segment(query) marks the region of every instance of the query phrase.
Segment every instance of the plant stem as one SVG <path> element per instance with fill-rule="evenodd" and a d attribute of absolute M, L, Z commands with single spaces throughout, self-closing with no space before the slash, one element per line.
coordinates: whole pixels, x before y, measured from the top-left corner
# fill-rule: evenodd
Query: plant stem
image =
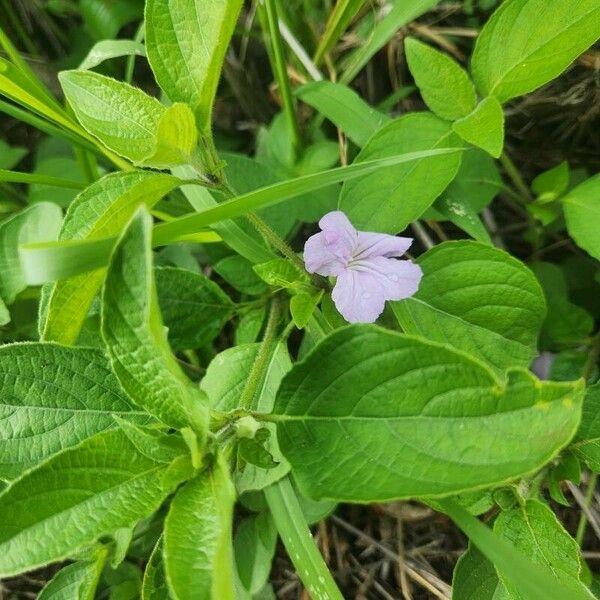
<path fill-rule="evenodd" d="M 247 410 L 252 408 L 253 400 L 265 377 L 266 368 L 278 342 L 277 331 L 281 316 L 282 300 L 280 296 L 275 296 L 271 304 L 269 315 L 262 342 L 242 393 L 239 403 L 239 408 L 243 410 Z"/>
<path fill-rule="evenodd" d="M 315 544 L 294 490 L 288 476 L 264 490 L 266 499 L 280 536 L 303 584 L 313 600 L 343 600 L 343 596 L 337 586 L 324 560 Z"/>
<path fill-rule="evenodd" d="M 588 522 L 586 514 L 583 510 L 580 516 L 575 538 L 579 547 L 581 547 L 585 534 Z M 598 475 L 595 473 L 591 473 L 585 495 L 585 504 L 589 507 L 592 502 L 594 492 L 596 488 Z"/>
<path fill-rule="evenodd" d="M 506 152 L 503 152 L 500 157 L 500 161 L 511 180 L 522 196 L 523 199 L 530 203 L 533 199 L 529 188 L 522 177 L 516 166 Z"/>
<path fill-rule="evenodd" d="M 298 152 L 301 147 L 301 136 L 300 131 L 296 117 L 296 109 L 287 72 L 287 68 L 284 56 L 283 47 L 279 26 L 279 22 L 276 4 L 276 0 L 264 0 L 264 4 L 272 51 L 273 61 L 272 67 L 275 75 L 282 98 L 283 106 L 293 143 L 294 149 Z"/>

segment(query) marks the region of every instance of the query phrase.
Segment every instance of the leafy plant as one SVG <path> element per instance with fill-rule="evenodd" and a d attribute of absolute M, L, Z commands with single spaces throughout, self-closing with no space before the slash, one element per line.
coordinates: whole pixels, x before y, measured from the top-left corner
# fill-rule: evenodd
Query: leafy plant
<path fill-rule="evenodd" d="M 14 170 L 27 151 L 3 143 L 0 147 L 0 182 L 8 194 L 0 231 L 0 478 L 7 483 L 0 496 L 0 578 L 68 560 L 40 593 L 41 599 L 101 597 L 186 600 L 270 597 L 269 575 L 278 535 L 311 598 L 343 598 L 308 529 L 340 502 L 371 503 L 414 498 L 449 516 L 471 540 L 454 573 L 455 600 L 579 600 L 594 598 L 579 546 L 553 513 L 548 497 L 567 503 L 561 481 L 577 481 L 583 466 L 595 476 L 600 470 L 597 364 L 600 344 L 591 284 L 572 290 L 566 267 L 538 260 L 525 263 L 502 239 L 488 205 L 502 190 L 527 218 L 527 240 L 536 254 L 543 242 L 568 233 L 588 271 L 599 272 L 599 175 L 573 182 L 574 172 L 566 162 L 540 174 L 528 185 L 506 151 L 505 103 L 554 79 L 600 37 L 600 7 L 597 0 L 504 0 L 481 28 L 467 69 L 441 49 L 410 36 L 403 41 L 408 68 L 427 109 L 398 116 L 368 102 L 349 84 L 399 29 L 437 4 L 433 1 L 397 2 L 375 20 L 366 3 L 340 0 L 327 12 L 317 2 L 325 29 L 306 51 L 285 22 L 292 8 L 273 0 L 258 3 L 256 28 L 263 34 L 283 111 L 257 134 L 255 157 L 234 152 L 214 131 L 218 88 L 232 36 L 249 26 L 241 1 L 146 0 L 143 27 L 130 39 L 116 39 L 123 27 L 142 18 L 142 3 L 81 2 L 80 10 L 90 43 L 78 66 L 58 73 L 65 104 L 56 98 L 1 31 L 0 110 L 55 138 L 51 164 L 38 159 L 29 173 Z M 161 92 L 160 100 L 132 82 L 135 56 L 146 58 Z M 472 239 L 432 241 L 421 222 L 450 222 Z M 556 353 L 562 376 L 538 377 L 528 369 L 541 351 Z M 338 42 L 349 27 L 364 42 L 347 54 Z M 410 245 L 406 230 L 419 237 L 413 264 L 397 260 Z M 291 65 L 311 80 L 293 89 Z M 118 60 L 126 60 L 125 78 L 112 77 Z M 20 184 L 32 185 L 22 207 Z M 319 69 L 327 66 L 335 77 L 326 81 Z M 76 9 L 53 3 L 54 13 Z M 473 515 L 487 512 L 486 526 Z"/>

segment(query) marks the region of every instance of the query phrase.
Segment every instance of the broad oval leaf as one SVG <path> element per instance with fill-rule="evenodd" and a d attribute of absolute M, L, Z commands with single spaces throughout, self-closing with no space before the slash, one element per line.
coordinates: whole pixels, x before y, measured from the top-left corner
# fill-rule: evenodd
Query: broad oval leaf
<path fill-rule="evenodd" d="M 567 532 L 550 508 L 538 500 L 530 499 L 521 506 L 501 512 L 494 524 L 494 532 L 503 538 L 529 558 L 531 562 L 545 567 L 554 574 L 557 579 L 580 592 L 582 597 L 595 598 L 581 581 L 582 561 L 578 544 Z M 512 573 L 499 571 L 500 584 L 506 589 L 505 600 L 527 600 L 530 596 L 520 593 L 519 588 L 510 579 Z"/>
<path fill-rule="evenodd" d="M 172 427 L 181 428 L 193 424 L 200 432 L 205 426 L 205 407 L 200 396 L 183 373 L 169 347 L 159 311 L 154 278 L 151 239 L 152 219 L 142 208 L 135 216 L 116 246 L 108 270 L 102 296 L 101 324 L 102 334 L 114 371 L 122 386 L 136 404 L 143 407 L 151 414 Z"/>
<path fill-rule="evenodd" d="M 460 153 L 427 157 L 402 165 L 383 168 L 372 174 L 345 182 L 340 195 L 339 206 L 358 229 L 391 233 L 397 233 L 422 214 L 444 190 L 456 175 L 461 161 Z M 413 113 L 398 118 L 382 128 L 373 136 L 355 159 L 354 164 L 404 153 L 462 146 L 460 139 L 452 132 L 450 124 L 429 113 Z"/>
<path fill-rule="evenodd" d="M 474 87 L 466 71 L 447 55 L 413 38 L 406 38 L 405 43 L 406 58 L 411 72 L 425 102 L 430 109 L 441 118 L 449 120 L 456 120 L 467 116 L 474 110 L 476 103 L 476 95 Z"/>
<path fill-rule="evenodd" d="M 116 426 L 112 414 L 141 423 L 149 421 L 147 414 L 134 408 L 111 371 L 106 357 L 99 351 L 81 348 L 70 348 L 48 343 L 26 343 L 0 346 L 0 478 L 12 479 L 24 471 L 61 450 L 75 445 L 94 434 Z"/>
<path fill-rule="evenodd" d="M 393 309 L 403 329 L 408 333 L 421 335 L 431 340 L 446 343 L 486 361 L 500 372 L 511 366 L 528 367 L 535 356 L 538 336 L 546 314 L 546 306 L 543 292 L 533 273 L 522 263 L 501 250 L 473 241 L 445 242 L 423 254 L 417 261 L 425 272 L 419 290 L 412 298 L 393 304 Z"/>
<path fill-rule="evenodd" d="M 145 36 L 148 58 L 157 81 L 170 100 L 188 103 L 195 112 L 199 129 L 204 132 L 210 128 L 212 107 L 220 76 L 223 60 L 237 21 L 237 17 L 243 2 L 239 0 L 147 0 L 145 12 Z"/>
<path fill-rule="evenodd" d="M 11 517 L 0 522 L 0 576 L 6 577 L 66 558 L 88 546 L 102 536 L 112 534 L 116 529 L 128 527 L 153 513 L 172 490 L 160 481 L 168 466 L 154 461 L 141 454 L 121 431 L 115 430 L 96 435 L 74 448 L 63 451 L 13 483 L 0 496 L 0 512 Z"/>
<path fill-rule="evenodd" d="M 156 143 L 156 134 L 160 120 L 166 109 L 159 101 L 133 86 L 93 72 L 72 70 L 59 73 L 59 79 L 66 97 L 82 126 L 92 135 L 101 141 L 105 146 L 118 154 L 135 162 L 143 161 L 153 153 Z"/>
<path fill-rule="evenodd" d="M 477 107 L 470 114 L 459 120 L 454 122 L 452 127 L 453 131 L 462 137 L 467 142 L 484 150 L 495 158 L 499 158 L 502 152 L 504 144 L 504 113 L 501 105 L 495 97 L 489 96 L 481 101 Z"/>
<path fill-rule="evenodd" d="M 161 313 L 164 321 L 169 330 L 168 335 L 170 345 L 176 351 L 198 348 L 212 341 L 219 333 L 224 325 L 231 317 L 235 309 L 233 302 L 218 285 L 203 275 L 184 269 L 169 267 L 155 268 L 156 286 Z"/>
<path fill-rule="evenodd" d="M 144 206 L 150 208 L 164 196 L 180 184 L 180 180 L 170 175 L 141 171 L 133 171 L 109 174 L 95 182 L 78 195 L 67 211 L 59 238 L 63 240 L 97 240 L 118 235 L 139 207 Z M 41 338 L 71 345 L 76 341 L 90 307 L 102 284 L 106 269 L 99 269 L 60 281 L 45 290 L 40 320 Z"/>
<path fill-rule="evenodd" d="M 234 600 L 233 575 L 232 523 L 235 492 L 225 460 L 219 457 L 211 468 L 201 473 L 179 490 L 172 502 L 165 523 L 163 546 L 164 569 L 169 587 L 175 600 Z"/>
<path fill-rule="evenodd" d="M 596 0 L 552 0 L 506 0 L 495 12 L 479 34 L 472 58 L 472 72 L 476 85 L 483 96 L 493 95 L 503 103 L 515 97 L 532 91 L 556 77 L 574 60 L 600 37 L 600 6 Z"/>
<path fill-rule="evenodd" d="M 567 227 L 569 233 L 579 247 L 583 249 L 596 259 L 600 260 L 600 239 L 598 235 L 600 228 L 600 204 L 597 200 L 600 196 L 600 173 L 590 178 L 574 188 L 562 199 Z"/>
<path fill-rule="evenodd" d="M 338 330 L 325 339 L 303 362 L 296 364 L 280 385 L 273 412 L 280 446 L 301 488 L 309 497 L 358 502 L 368 502 L 427 496 L 441 496 L 500 484 L 538 469 L 553 457 L 572 438 L 579 421 L 583 390 L 582 382 L 569 383 L 539 382 L 525 370 L 511 370 L 506 382 L 499 381 L 490 369 L 462 352 L 415 337 L 398 334 L 373 326 L 356 325 Z"/>

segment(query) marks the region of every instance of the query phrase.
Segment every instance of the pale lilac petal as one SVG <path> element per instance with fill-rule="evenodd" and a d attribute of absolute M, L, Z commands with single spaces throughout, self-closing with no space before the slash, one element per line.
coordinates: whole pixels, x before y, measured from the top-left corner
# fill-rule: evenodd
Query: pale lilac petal
<path fill-rule="evenodd" d="M 322 230 L 326 244 L 333 254 L 344 260 L 348 261 L 353 256 L 357 244 L 358 234 L 344 213 L 340 211 L 334 211 L 327 214 L 319 221 L 319 225 Z"/>
<path fill-rule="evenodd" d="M 392 258 L 386 258 L 381 256 L 351 263 L 351 269 L 363 272 L 370 272 L 380 283 L 384 291 L 385 300 L 391 300 L 395 301 L 407 298 L 415 294 L 418 289 L 423 274 L 420 266 L 407 260 L 400 260 Z"/>
<path fill-rule="evenodd" d="M 359 271 L 348 269 L 338 277 L 332 293 L 332 298 L 338 311 L 350 323 L 370 323 L 375 321 L 383 311 L 385 303 L 385 297 L 383 288 L 377 277 L 368 271 Z"/>
<path fill-rule="evenodd" d="M 556 357 L 556 354 L 551 352 L 545 351 L 540 354 L 533 362 L 531 366 L 531 370 L 539 379 L 546 380 L 550 379 L 552 365 Z"/>
<path fill-rule="evenodd" d="M 323 231 L 310 237 L 306 242 L 304 248 L 304 259 L 306 270 L 310 273 L 317 273 L 324 276 L 337 276 L 341 274 L 346 267 L 347 261 L 334 254 L 325 239 Z"/>
<path fill-rule="evenodd" d="M 354 254 L 355 259 L 371 258 L 377 256 L 390 257 L 401 257 L 409 248 L 412 244 L 413 238 L 394 236 L 386 234 L 366 232 L 358 232 L 358 245 Z"/>

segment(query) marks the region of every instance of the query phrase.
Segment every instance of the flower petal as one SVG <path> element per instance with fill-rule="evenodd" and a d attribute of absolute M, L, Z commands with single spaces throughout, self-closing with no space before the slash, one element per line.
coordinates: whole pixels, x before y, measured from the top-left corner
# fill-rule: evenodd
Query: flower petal
<path fill-rule="evenodd" d="M 380 256 L 389 258 L 394 257 L 401 257 L 409 248 L 412 244 L 413 238 L 395 236 L 386 234 L 366 232 L 358 232 L 358 245 L 354 253 L 355 259 L 365 259 Z"/>
<path fill-rule="evenodd" d="M 310 237 L 306 242 L 304 248 L 304 259 L 306 270 L 310 273 L 317 273 L 324 276 L 337 276 L 341 274 L 346 267 L 347 261 L 338 257 L 331 249 L 325 240 L 324 233 L 321 232 Z"/>
<path fill-rule="evenodd" d="M 407 298 L 415 294 L 418 289 L 423 273 L 419 265 L 413 263 L 407 260 L 401 260 L 379 256 L 377 257 L 359 261 L 352 264 L 352 270 L 358 270 L 362 272 L 369 272 L 378 280 L 384 291 L 385 300 L 393 300 L 395 301 Z"/>
<path fill-rule="evenodd" d="M 375 321 L 383 311 L 385 303 L 385 297 L 383 288 L 376 275 L 368 271 L 359 271 L 352 269 L 346 269 L 338 278 L 332 293 L 332 298 L 337 309 L 349 323 L 370 323 Z"/>
<path fill-rule="evenodd" d="M 320 219 L 319 224 L 322 230 L 326 244 L 333 254 L 344 260 L 348 261 L 354 253 L 357 244 L 358 234 L 356 230 L 343 212 L 339 211 L 332 211 Z"/>

